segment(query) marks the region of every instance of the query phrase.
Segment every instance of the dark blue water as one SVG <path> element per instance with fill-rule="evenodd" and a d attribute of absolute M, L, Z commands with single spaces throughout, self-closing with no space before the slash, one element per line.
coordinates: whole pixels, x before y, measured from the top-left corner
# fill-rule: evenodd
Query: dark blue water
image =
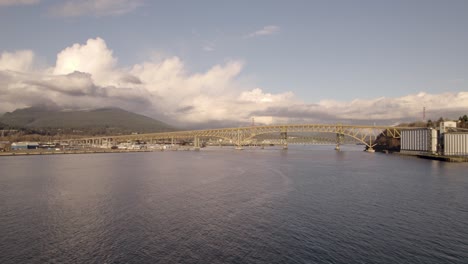
<path fill-rule="evenodd" d="M 360 148 L 335 153 L 332 146 L 312 146 L 308 147 L 291 147 L 287 152 L 277 149 L 236 151 L 228 148 L 203 150 L 199 152 L 173 151 L 145 153 L 0 157 L 0 263 L 468 263 L 468 164 L 445 163 L 408 157 L 362 152 Z"/>

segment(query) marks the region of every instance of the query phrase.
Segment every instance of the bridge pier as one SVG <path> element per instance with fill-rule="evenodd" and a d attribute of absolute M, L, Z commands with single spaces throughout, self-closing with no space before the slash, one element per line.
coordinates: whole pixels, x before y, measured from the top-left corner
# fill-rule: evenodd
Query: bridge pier
<path fill-rule="evenodd" d="M 239 128 L 237 131 L 237 144 L 235 145 L 238 145 L 234 148 L 237 150 L 243 150 L 241 138 L 241 132 Z"/>
<path fill-rule="evenodd" d="M 335 150 L 340 151 L 340 146 L 342 142 L 344 135 L 340 133 L 337 133 L 336 136 L 336 145 Z"/>
<path fill-rule="evenodd" d="M 372 135 L 370 135 L 369 138 L 369 145 L 367 151 L 367 152 L 372 153 L 376 152 L 375 151 L 373 148 L 374 145 L 372 145 Z"/>
<path fill-rule="evenodd" d="M 196 136 L 194 138 L 194 149 L 195 151 L 199 151 L 200 149 L 200 145 L 199 138 L 200 137 Z"/>
<path fill-rule="evenodd" d="M 289 149 L 288 148 L 288 136 L 286 131 L 282 132 L 281 131 L 280 135 L 282 143 L 282 148 L 285 150 Z"/>

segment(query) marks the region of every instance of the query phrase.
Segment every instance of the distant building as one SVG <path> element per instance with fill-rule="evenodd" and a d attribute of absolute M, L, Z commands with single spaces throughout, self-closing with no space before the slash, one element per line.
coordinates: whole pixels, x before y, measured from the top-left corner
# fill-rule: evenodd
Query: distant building
<path fill-rule="evenodd" d="M 49 149 L 56 149 L 54 148 L 58 145 L 56 143 L 48 142 L 46 143 L 40 143 L 38 147 L 38 148 Z"/>
<path fill-rule="evenodd" d="M 468 133 L 457 131 L 457 122 L 453 121 L 445 121 L 440 123 L 438 131 L 432 128 L 412 129 L 406 129 L 401 131 L 401 147 L 400 152 L 408 154 L 420 155 L 433 154 L 442 154 L 448 156 L 468 156 Z"/>
<path fill-rule="evenodd" d="M 440 134 L 442 134 L 448 132 L 449 128 L 456 128 L 457 126 L 457 122 L 453 121 L 442 121 L 444 122 L 440 122 L 440 126 L 439 128 Z"/>
<path fill-rule="evenodd" d="M 35 142 L 16 142 L 11 144 L 11 149 L 14 150 L 22 150 L 31 149 L 35 149 L 39 148 L 39 143 Z"/>
<path fill-rule="evenodd" d="M 468 156 L 468 133 L 464 132 L 455 132 L 451 133 L 445 133 L 444 136 L 444 155 L 451 156 Z"/>
<path fill-rule="evenodd" d="M 400 152 L 408 154 L 432 154 L 436 153 L 437 149 L 437 130 L 430 128 L 424 128 L 422 129 L 409 129 L 401 131 L 401 147 Z"/>

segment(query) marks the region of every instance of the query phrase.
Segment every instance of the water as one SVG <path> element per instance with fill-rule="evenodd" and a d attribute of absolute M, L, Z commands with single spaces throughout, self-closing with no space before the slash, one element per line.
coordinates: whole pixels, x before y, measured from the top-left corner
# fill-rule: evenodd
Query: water
<path fill-rule="evenodd" d="M 341 152 L 335 152 L 332 146 L 292 146 L 286 151 L 276 149 L 236 151 L 228 148 L 203 150 L 199 152 L 173 151 L 145 153 L 5 157 L 0 158 L 0 263 L 468 263 L 468 164 L 445 163 L 408 157 L 362 152 L 360 148 L 349 148 Z"/>

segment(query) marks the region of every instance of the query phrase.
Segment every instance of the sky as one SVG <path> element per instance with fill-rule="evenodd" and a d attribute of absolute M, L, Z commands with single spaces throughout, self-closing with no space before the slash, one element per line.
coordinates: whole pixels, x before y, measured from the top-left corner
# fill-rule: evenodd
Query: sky
<path fill-rule="evenodd" d="M 397 0 L 307 1 L 222 1 L 80 0 L 0 0 L 0 113 L 39 104 L 56 105 L 66 109 L 85 109 L 114 106 L 150 116 L 182 127 L 237 126 L 250 123 L 253 117 L 258 124 L 287 123 L 364 123 L 391 124 L 397 122 L 421 120 L 424 106 L 428 120 L 443 117 L 455 118 L 468 112 L 468 1 Z"/>

